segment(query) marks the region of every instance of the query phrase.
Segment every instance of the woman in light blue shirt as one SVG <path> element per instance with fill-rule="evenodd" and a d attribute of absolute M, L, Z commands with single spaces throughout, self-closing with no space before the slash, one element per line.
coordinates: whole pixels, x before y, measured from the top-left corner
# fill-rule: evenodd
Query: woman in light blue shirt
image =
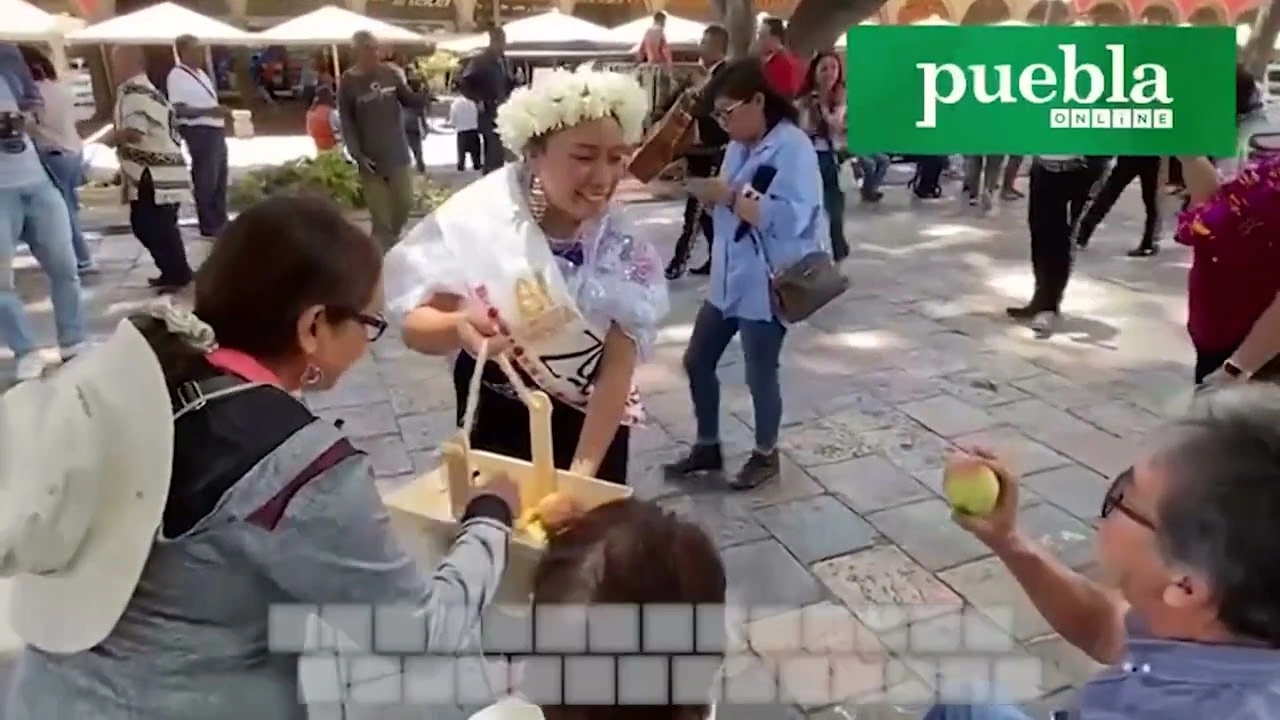
<path fill-rule="evenodd" d="M 720 397 L 716 367 L 731 339 L 740 332 L 746 367 L 746 378 L 753 402 L 756 448 L 729 484 L 734 489 L 751 489 L 779 476 L 777 445 L 783 407 L 777 366 L 786 329 L 771 307 L 770 274 L 789 266 L 811 251 L 829 248 L 829 229 L 823 203 L 823 189 L 816 152 L 808 135 L 798 127 L 795 105 L 770 88 L 757 58 L 737 60 L 726 67 L 710 91 L 716 95 L 714 115 L 731 138 L 718 179 L 689 179 L 689 188 L 712 214 L 715 238 L 708 297 L 699 312 L 683 362 L 689 377 L 698 435 L 689 455 L 666 468 L 668 474 L 683 476 L 723 470 L 718 428 Z"/>

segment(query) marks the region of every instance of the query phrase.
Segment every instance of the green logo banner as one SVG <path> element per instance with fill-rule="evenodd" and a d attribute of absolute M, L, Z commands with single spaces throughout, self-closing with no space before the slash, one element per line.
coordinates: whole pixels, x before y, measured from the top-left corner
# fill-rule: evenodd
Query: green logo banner
<path fill-rule="evenodd" d="M 941 154 L 1234 155 L 1236 142 L 1235 91 L 1236 44 L 1234 27 L 1114 26 L 1110 27 L 1052 26 L 855 26 L 847 32 L 847 82 L 849 149 L 854 152 Z"/>

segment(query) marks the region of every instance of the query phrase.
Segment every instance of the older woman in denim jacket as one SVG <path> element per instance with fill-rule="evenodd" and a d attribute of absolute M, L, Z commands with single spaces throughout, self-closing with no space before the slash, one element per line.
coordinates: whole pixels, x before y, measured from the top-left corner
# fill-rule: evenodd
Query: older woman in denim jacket
<path fill-rule="evenodd" d="M 795 106 L 770 88 L 757 59 L 737 60 L 725 69 L 714 112 L 731 137 L 720 176 L 689 186 L 714 213 L 715 240 L 708 298 L 698 313 L 683 363 L 689 377 L 697 427 L 696 442 L 688 456 L 666 467 L 667 473 L 680 476 L 720 471 L 723 467 L 718 424 L 721 402 L 716 367 L 732 337 L 740 332 L 754 410 L 755 448 L 730 485 L 734 489 L 751 489 L 779 476 L 779 460 L 776 446 L 783 413 L 778 365 L 786 328 L 773 310 L 770 287 L 771 275 L 812 251 L 829 247 L 830 239 L 817 154 L 809 135 L 798 127 Z"/>

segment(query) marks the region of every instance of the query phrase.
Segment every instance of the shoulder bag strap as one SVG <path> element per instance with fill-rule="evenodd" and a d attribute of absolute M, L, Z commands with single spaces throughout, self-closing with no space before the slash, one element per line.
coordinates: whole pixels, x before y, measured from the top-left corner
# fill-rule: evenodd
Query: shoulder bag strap
<path fill-rule="evenodd" d="M 201 381 L 189 381 L 177 389 L 173 418 L 175 422 L 189 413 L 201 410 L 210 402 L 229 397 L 259 387 L 271 387 L 267 383 L 247 382 L 229 375 L 220 375 L 216 377 Z"/>
<path fill-rule="evenodd" d="M 188 74 L 190 76 L 207 92 L 216 104 L 219 99 L 215 91 L 195 72 L 183 64 L 178 64 L 177 67 Z"/>

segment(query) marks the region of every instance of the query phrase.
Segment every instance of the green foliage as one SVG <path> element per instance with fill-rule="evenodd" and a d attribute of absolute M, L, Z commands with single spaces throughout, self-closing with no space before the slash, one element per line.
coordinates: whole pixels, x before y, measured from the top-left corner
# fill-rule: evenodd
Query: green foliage
<path fill-rule="evenodd" d="M 460 67 L 461 61 L 458 55 L 445 51 L 437 50 L 429 56 L 415 58 L 414 67 L 420 77 L 424 78 L 429 88 L 436 94 L 442 94 L 449 91 L 450 78 Z"/>
<path fill-rule="evenodd" d="M 362 185 L 356 167 L 347 161 L 340 151 L 321 152 L 314 158 L 299 158 L 279 165 L 254 169 L 233 181 L 229 188 L 228 202 L 233 209 L 242 210 L 277 193 L 312 193 L 329 197 L 347 210 L 361 210 L 365 208 Z M 415 210 L 426 213 L 441 205 L 452 192 L 450 188 L 436 184 L 424 178 L 415 178 Z"/>

